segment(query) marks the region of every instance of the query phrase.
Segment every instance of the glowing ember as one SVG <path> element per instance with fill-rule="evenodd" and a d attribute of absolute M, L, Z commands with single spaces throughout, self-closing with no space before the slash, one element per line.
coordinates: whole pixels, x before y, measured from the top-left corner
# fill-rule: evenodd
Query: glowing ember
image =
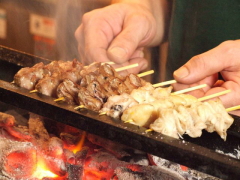
<path fill-rule="evenodd" d="M 93 179 L 111 179 L 112 175 L 113 177 L 114 172 L 112 171 L 111 173 L 102 171 L 96 171 L 88 170 L 84 170 L 84 175 L 82 179 L 84 180 Z"/>
<path fill-rule="evenodd" d="M 5 168 L 7 172 L 11 175 L 16 178 L 28 177 L 29 176 L 34 172 L 36 168 L 35 163 L 36 165 L 36 154 L 34 150 L 29 150 L 25 152 L 17 151 L 13 152 L 8 155 L 5 162 Z"/>
<path fill-rule="evenodd" d="M 57 178 L 59 176 L 55 174 L 48 170 L 47 166 L 46 165 L 46 164 L 42 158 L 41 157 L 38 161 L 37 167 L 36 170 L 32 176 L 32 177 L 36 178 L 41 179 L 45 177 L 53 178 Z"/>

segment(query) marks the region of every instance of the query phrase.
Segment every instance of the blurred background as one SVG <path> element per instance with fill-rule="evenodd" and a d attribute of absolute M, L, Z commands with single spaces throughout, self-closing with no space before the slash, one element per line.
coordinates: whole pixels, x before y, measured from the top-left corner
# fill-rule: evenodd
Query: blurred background
<path fill-rule="evenodd" d="M 74 32 L 80 24 L 82 15 L 87 12 L 97 8 L 101 8 L 110 4 L 110 0 L 0 0 L 0 45 L 1 45 L 51 60 L 72 60 L 74 57 L 81 61 L 78 54 L 77 47 L 77 43 L 74 36 Z M 148 69 L 152 69 L 155 70 L 154 76 L 148 77 L 149 82 L 156 83 L 164 80 L 166 56 L 167 52 L 167 42 L 163 46 L 154 48 L 145 49 L 145 55 L 148 60 L 150 65 Z M 159 64 L 159 59 L 161 59 L 161 64 Z"/>

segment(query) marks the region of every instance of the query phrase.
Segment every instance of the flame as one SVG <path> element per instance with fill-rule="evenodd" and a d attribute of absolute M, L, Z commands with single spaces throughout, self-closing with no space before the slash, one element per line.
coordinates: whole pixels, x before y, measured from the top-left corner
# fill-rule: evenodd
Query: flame
<path fill-rule="evenodd" d="M 33 174 L 32 176 L 35 178 L 40 179 L 45 178 L 43 177 L 56 178 L 59 176 L 55 174 L 48 170 L 47 166 L 46 165 L 46 164 L 42 158 L 41 157 L 38 161 L 37 165 L 36 170 Z"/>
<path fill-rule="evenodd" d="M 86 136 L 86 132 L 84 130 L 83 133 L 81 137 L 81 138 L 78 143 L 72 150 L 73 153 L 75 154 L 82 149 L 83 145 L 85 141 Z"/>

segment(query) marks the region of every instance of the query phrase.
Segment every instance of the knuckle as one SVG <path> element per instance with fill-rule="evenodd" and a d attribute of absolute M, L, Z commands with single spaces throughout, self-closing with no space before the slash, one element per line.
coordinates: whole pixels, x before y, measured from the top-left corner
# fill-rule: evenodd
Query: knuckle
<path fill-rule="evenodd" d="M 228 40 L 229 41 L 225 41 L 220 44 L 220 45 L 222 52 L 229 54 L 229 55 L 234 54 L 239 51 L 240 47 L 240 41 Z"/>
<path fill-rule="evenodd" d="M 82 15 L 82 24 L 87 24 L 92 21 L 94 21 L 106 16 L 106 13 L 104 9 L 96 9 L 89 12 L 86 12 L 86 13 Z"/>
<path fill-rule="evenodd" d="M 136 12 L 136 13 L 131 14 L 130 19 L 131 17 L 131 20 L 137 23 L 148 22 L 149 22 L 150 18 L 151 18 L 148 14 L 140 12 Z"/>

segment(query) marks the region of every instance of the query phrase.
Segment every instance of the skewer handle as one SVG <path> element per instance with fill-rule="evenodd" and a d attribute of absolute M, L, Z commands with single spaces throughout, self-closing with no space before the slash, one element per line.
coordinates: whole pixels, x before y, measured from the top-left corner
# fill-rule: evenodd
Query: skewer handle
<path fill-rule="evenodd" d="M 205 96 L 201 98 L 198 99 L 198 101 L 202 101 L 213 98 L 226 94 L 232 91 L 230 90 L 227 90 L 217 93 L 207 96 Z"/>
<path fill-rule="evenodd" d="M 100 115 L 98 116 L 105 115 L 107 114 L 107 112 L 102 112 L 98 114 Z"/>
<path fill-rule="evenodd" d="M 76 110 L 81 109 L 86 107 L 83 105 L 81 105 L 74 108 L 74 110 Z"/>
<path fill-rule="evenodd" d="M 203 88 L 207 86 L 207 84 L 201 84 L 203 85 L 196 86 L 189 88 L 181 90 L 171 93 L 173 95 L 181 94 L 184 93 L 199 89 Z"/>
<path fill-rule="evenodd" d="M 30 91 L 30 93 L 35 93 L 39 91 L 35 89 L 35 90 Z"/>
<path fill-rule="evenodd" d="M 53 100 L 56 102 L 60 101 L 64 101 L 66 99 L 64 97 L 60 97 L 60 98 Z"/>
<path fill-rule="evenodd" d="M 116 64 L 114 62 L 110 61 L 108 62 L 104 62 L 101 64 L 106 64 L 104 63 L 111 65 Z"/>
<path fill-rule="evenodd" d="M 138 77 L 143 77 L 154 73 L 154 70 L 151 70 L 138 74 Z"/>
<path fill-rule="evenodd" d="M 176 80 L 168 80 L 170 81 L 160 82 L 162 83 L 153 84 L 153 87 L 156 87 L 154 88 L 167 85 L 173 84 L 177 82 Z"/>
<path fill-rule="evenodd" d="M 234 106 L 226 109 L 227 112 L 238 110 L 240 109 L 240 105 L 236 105 L 238 106 Z"/>
<path fill-rule="evenodd" d="M 138 66 L 138 63 L 134 64 L 132 64 L 128 66 L 121 67 L 114 70 L 117 72 L 129 69 L 133 68 Z"/>

